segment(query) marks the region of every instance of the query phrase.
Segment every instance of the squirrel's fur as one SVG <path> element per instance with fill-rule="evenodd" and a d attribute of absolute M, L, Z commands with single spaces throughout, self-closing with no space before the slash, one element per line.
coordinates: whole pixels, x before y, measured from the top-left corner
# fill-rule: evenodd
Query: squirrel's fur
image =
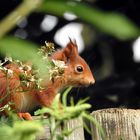
<path fill-rule="evenodd" d="M 20 87 L 21 91 L 25 87 L 21 86 L 19 76 L 21 73 L 21 71 L 16 64 L 9 64 L 5 66 L 7 68 L 12 70 L 14 74 L 11 77 L 7 78 L 3 72 L 4 71 L 0 70 L 0 99 L 4 98 L 4 100 L 0 103 L 0 107 L 2 107 L 10 102 L 12 102 L 11 108 L 15 110 L 19 115 L 19 117 L 23 118 L 28 119 L 30 120 L 31 118 L 30 114 L 25 112 L 28 112 L 35 107 L 39 105 L 49 107 L 57 93 L 62 89 L 67 86 L 86 86 L 94 83 L 95 81 L 92 74 L 90 69 L 85 60 L 80 57 L 78 53 L 77 46 L 76 42 L 73 42 L 70 40 L 66 47 L 60 50 L 53 53 L 51 57 L 51 59 L 64 61 L 66 66 L 64 69 L 64 74 L 61 76 L 55 78 L 53 82 L 52 80 L 49 81 L 44 78 L 42 83 L 45 88 L 41 90 L 30 90 L 25 93 L 19 91 L 19 93 L 16 89 Z M 10 93 L 7 93 L 7 86 L 9 89 Z"/>

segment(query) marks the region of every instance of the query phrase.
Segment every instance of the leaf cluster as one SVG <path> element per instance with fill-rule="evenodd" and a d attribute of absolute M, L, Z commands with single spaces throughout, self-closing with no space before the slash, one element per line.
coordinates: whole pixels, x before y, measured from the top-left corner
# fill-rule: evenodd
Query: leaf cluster
<path fill-rule="evenodd" d="M 0 139 L 3 140 L 9 140 L 7 139 L 14 140 L 31 140 L 35 139 L 35 135 L 38 131 L 39 132 L 43 130 L 43 127 L 41 123 L 36 121 L 31 121 L 19 120 L 16 116 L 15 114 L 11 114 L 9 118 L 4 117 L 4 116 L 0 118 Z"/>
<path fill-rule="evenodd" d="M 54 137 L 58 138 L 58 140 L 64 140 L 64 138 L 68 136 L 76 129 L 83 126 L 78 126 L 75 128 L 71 130 L 68 129 L 67 126 L 66 122 L 69 120 L 78 118 L 82 118 L 84 121 L 85 119 L 89 121 L 95 125 L 96 125 L 100 132 L 103 138 L 105 136 L 102 128 L 98 123 L 87 111 L 90 107 L 91 109 L 91 105 L 87 103 L 85 103 L 88 99 L 88 98 L 81 100 L 79 100 L 74 106 L 74 102 L 72 97 L 70 106 L 67 106 L 67 98 L 68 94 L 70 91 L 72 87 L 69 87 L 64 93 L 62 97 L 62 105 L 60 105 L 60 95 L 58 94 L 54 100 L 54 101 L 51 107 L 49 108 L 44 108 L 40 109 L 35 112 L 35 115 L 39 115 L 50 114 L 50 118 L 48 118 L 49 123 L 48 123 L 51 129 L 51 136 L 52 140 Z M 87 131 L 89 133 L 91 133 L 90 130 L 85 122 L 82 123 L 84 123 L 84 127 Z M 62 127 L 61 133 L 57 133 L 57 129 L 61 126 L 62 123 L 63 125 L 63 129 Z"/>

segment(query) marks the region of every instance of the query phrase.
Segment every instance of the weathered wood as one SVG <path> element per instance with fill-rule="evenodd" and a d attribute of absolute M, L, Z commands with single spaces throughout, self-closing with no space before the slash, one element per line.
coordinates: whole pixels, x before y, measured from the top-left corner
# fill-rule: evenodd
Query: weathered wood
<path fill-rule="evenodd" d="M 70 129 L 75 129 L 71 135 L 64 140 L 84 140 L 84 135 L 83 122 L 82 118 L 77 118 L 79 119 L 74 119 L 67 122 L 67 127 L 70 131 Z"/>
<path fill-rule="evenodd" d="M 106 109 L 95 111 L 92 114 L 95 118 L 100 124 L 105 131 L 106 136 L 105 140 L 140 140 L 140 110 L 126 109 L 117 108 L 113 108 L 111 109 Z M 91 124 L 92 134 L 92 140 L 103 140 L 101 137 L 100 133 L 95 126 Z"/>
<path fill-rule="evenodd" d="M 75 129 L 71 135 L 65 138 L 65 140 L 84 140 L 84 133 L 83 126 L 83 122 L 82 118 L 76 118 L 78 119 L 73 119 L 67 122 L 67 126 L 68 130 L 70 130 Z M 50 129 L 47 125 L 45 126 L 44 127 L 44 131 L 39 133 L 36 137 L 36 140 L 50 140 Z M 61 131 L 61 128 L 59 128 L 58 133 Z"/>

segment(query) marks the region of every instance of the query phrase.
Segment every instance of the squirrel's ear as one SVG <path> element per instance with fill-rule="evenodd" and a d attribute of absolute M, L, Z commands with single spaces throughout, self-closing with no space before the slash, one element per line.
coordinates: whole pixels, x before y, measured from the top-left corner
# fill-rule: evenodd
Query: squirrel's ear
<path fill-rule="evenodd" d="M 51 57 L 52 59 L 64 61 L 66 63 L 70 60 L 75 59 L 75 57 L 78 53 L 78 48 L 75 40 L 73 43 L 71 39 L 70 40 L 66 47 L 63 49 L 59 51 L 56 51 Z"/>
<path fill-rule="evenodd" d="M 63 49 L 61 50 L 59 50 L 52 54 L 51 57 L 52 59 L 57 60 L 64 61 L 64 56 Z"/>
<path fill-rule="evenodd" d="M 75 58 L 78 53 L 78 48 L 75 40 L 73 43 L 71 39 L 68 40 L 70 40 L 66 47 L 65 47 L 63 51 L 65 56 L 65 59 L 70 60 L 74 58 L 75 60 Z"/>

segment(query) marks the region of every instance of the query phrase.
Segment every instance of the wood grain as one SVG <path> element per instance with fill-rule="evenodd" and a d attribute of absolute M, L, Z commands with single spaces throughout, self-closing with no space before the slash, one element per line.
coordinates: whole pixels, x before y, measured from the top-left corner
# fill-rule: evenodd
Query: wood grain
<path fill-rule="evenodd" d="M 66 125 L 69 131 L 70 130 L 75 129 L 69 136 L 64 139 L 67 140 L 85 140 L 84 135 L 83 122 L 82 118 L 76 118 L 78 119 L 73 119 L 68 121 Z M 44 131 L 39 133 L 36 137 L 36 140 L 50 140 L 51 132 L 50 134 L 50 129 L 46 124 L 44 127 Z M 61 128 L 60 127 L 57 131 L 57 133 L 60 133 L 61 132 Z M 52 139 L 55 140 L 57 139 Z"/>
<path fill-rule="evenodd" d="M 140 140 L 140 110 L 128 109 L 114 108 L 110 108 L 112 109 L 106 109 L 94 111 L 91 115 L 95 117 L 96 119 L 100 124 L 104 130 L 106 135 L 106 136 L 105 140 Z M 99 131 L 93 124 L 91 124 L 92 134 L 92 140 L 103 140 Z"/>

